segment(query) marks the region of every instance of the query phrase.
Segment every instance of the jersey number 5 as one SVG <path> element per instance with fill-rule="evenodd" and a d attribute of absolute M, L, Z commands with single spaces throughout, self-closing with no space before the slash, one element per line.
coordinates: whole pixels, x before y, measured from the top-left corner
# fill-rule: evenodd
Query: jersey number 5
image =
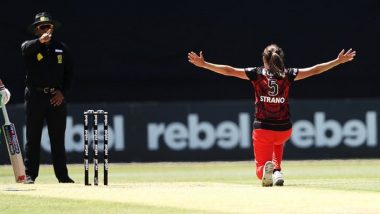
<path fill-rule="evenodd" d="M 272 79 L 269 79 L 268 84 L 269 89 L 270 87 L 269 93 L 268 91 L 269 96 L 274 96 L 278 95 L 278 85 L 276 81 L 277 80 Z"/>

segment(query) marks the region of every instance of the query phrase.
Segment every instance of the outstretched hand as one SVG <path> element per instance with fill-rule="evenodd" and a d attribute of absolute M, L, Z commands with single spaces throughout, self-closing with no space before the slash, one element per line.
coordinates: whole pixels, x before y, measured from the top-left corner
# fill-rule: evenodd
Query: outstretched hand
<path fill-rule="evenodd" d="M 202 51 L 201 50 L 199 55 L 198 56 L 195 52 L 191 51 L 193 52 L 188 53 L 188 61 L 196 66 L 200 67 L 204 67 L 204 66 L 206 63 L 204 59 Z"/>
<path fill-rule="evenodd" d="M 345 63 L 349 61 L 352 61 L 356 55 L 356 51 L 352 51 L 352 49 L 349 49 L 345 54 L 345 50 L 343 49 L 338 55 L 337 60 L 340 64 Z"/>

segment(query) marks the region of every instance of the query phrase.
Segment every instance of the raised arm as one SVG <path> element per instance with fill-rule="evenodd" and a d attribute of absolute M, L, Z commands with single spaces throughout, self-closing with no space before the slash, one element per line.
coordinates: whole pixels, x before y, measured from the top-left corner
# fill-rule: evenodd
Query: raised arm
<path fill-rule="evenodd" d="M 295 80 L 299 80 L 307 78 L 314 75 L 320 74 L 336 66 L 353 60 L 356 55 L 356 51 L 352 51 L 352 49 L 349 49 L 345 54 L 345 50 L 344 49 L 339 53 L 337 58 L 328 62 L 318 64 L 308 68 L 303 68 L 299 69 L 299 72 L 295 79 Z"/>
<path fill-rule="evenodd" d="M 49 29 L 48 31 L 44 33 L 37 39 L 26 41 L 21 45 L 22 54 L 23 56 L 30 55 L 34 54 L 40 50 L 41 46 L 45 43 L 49 43 L 51 39 L 53 31 L 53 29 Z"/>
<path fill-rule="evenodd" d="M 235 68 L 231 66 L 227 65 L 223 65 L 210 63 L 204 60 L 204 59 L 203 55 L 202 50 L 198 56 L 195 52 L 192 52 L 188 53 L 188 61 L 196 66 L 210 70 L 216 73 L 228 76 L 231 76 L 243 79 L 248 80 L 248 78 L 243 68 Z"/>

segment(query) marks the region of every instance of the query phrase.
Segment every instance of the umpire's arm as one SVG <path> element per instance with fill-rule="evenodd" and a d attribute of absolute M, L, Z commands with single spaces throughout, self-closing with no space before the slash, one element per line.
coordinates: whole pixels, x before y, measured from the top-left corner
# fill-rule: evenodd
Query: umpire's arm
<path fill-rule="evenodd" d="M 25 41 L 21 46 L 22 54 L 24 56 L 32 55 L 34 53 L 38 52 L 38 51 L 42 45 L 38 39 L 34 39 L 34 40 Z"/>

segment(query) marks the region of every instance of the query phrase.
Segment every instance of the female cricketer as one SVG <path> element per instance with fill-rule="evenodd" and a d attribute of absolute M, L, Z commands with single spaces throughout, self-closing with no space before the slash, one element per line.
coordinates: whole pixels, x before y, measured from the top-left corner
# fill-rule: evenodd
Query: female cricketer
<path fill-rule="evenodd" d="M 220 74 L 239 78 L 251 81 L 255 94 L 255 115 L 252 135 L 257 177 L 262 180 L 262 186 L 281 186 L 285 183 L 281 170 L 281 162 L 283 158 L 283 144 L 291 137 L 292 127 L 288 102 L 289 98 L 289 88 L 293 81 L 304 79 L 314 75 L 320 74 L 340 64 L 345 63 L 354 59 L 356 52 L 350 49 L 346 52 L 342 50 L 336 59 L 306 68 L 286 68 L 284 64 L 284 51 L 274 43 L 265 48 L 262 54 L 263 66 L 259 67 L 237 68 L 227 65 L 215 64 L 205 61 L 201 51 L 199 55 L 194 52 L 188 53 L 188 61 L 196 66 L 207 69 Z"/>

